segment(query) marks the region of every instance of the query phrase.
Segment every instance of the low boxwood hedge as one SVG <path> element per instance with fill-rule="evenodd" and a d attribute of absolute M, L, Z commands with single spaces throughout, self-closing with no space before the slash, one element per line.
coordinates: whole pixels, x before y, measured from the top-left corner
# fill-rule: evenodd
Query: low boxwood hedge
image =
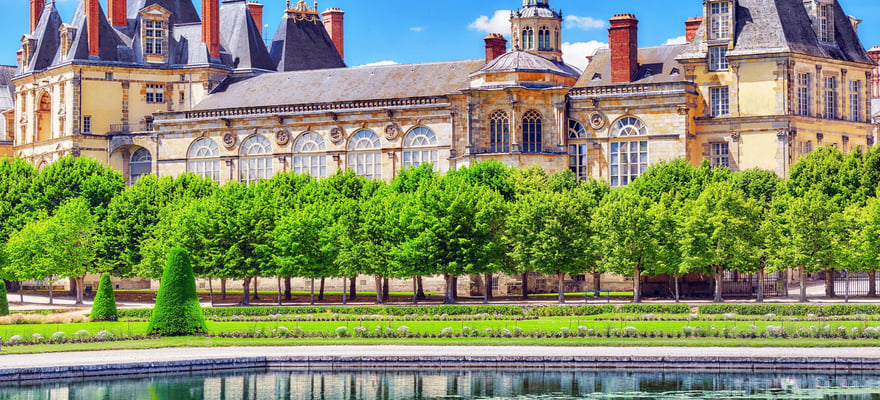
<path fill-rule="evenodd" d="M 753 315 L 761 315 L 774 314 L 780 316 L 804 316 L 813 315 L 821 317 L 824 316 L 838 316 L 862 314 L 876 315 L 880 313 L 880 305 L 864 304 L 846 304 L 824 305 L 794 304 L 713 304 L 699 306 L 699 312 L 702 314 L 724 314 Z"/>

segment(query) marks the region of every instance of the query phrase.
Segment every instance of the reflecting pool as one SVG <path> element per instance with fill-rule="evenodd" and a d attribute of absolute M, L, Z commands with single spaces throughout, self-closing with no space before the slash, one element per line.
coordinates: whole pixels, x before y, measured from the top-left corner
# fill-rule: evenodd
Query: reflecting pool
<path fill-rule="evenodd" d="M 413 371 L 337 371 L 331 372 L 268 370 L 250 370 L 220 373 L 187 374 L 0 384 L 0 400 L 109 399 L 136 400 L 252 400 L 299 399 L 318 400 L 473 399 L 778 399 L 880 399 L 880 374 L 844 374 L 805 372 L 712 373 L 680 371 L 649 372 L 641 371 L 517 371 L 497 370 Z"/>

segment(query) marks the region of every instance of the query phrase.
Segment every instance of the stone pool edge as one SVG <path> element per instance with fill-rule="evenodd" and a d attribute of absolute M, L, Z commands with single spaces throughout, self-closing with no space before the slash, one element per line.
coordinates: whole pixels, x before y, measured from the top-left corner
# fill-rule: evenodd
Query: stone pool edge
<path fill-rule="evenodd" d="M 116 376 L 163 373 L 177 373 L 242 369 L 265 369 L 337 370 L 368 369 L 372 370 L 395 369 L 531 369 L 625 369 L 629 370 L 658 369 L 668 369 L 714 371 L 790 370 L 855 371 L 880 371 L 880 358 L 838 357 L 724 357 L 702 356 L 528 356 L 261 356 L 250 357 L 208 358 L 170 361 L 117 363 L 14 368 L 0 368 L 0 382 Z"/>

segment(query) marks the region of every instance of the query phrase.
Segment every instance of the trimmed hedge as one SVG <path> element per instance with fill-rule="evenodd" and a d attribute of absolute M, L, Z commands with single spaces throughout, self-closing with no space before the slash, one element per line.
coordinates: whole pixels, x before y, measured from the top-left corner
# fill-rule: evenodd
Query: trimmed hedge
<path fill-rule="evenodd" d="M 0 280 L 0 316 L 9 315 L 9 308 L 5 283 L 3 280 Z"/>
<path fill-rule="evenodd" d="M 808 305 L 810 304 L 715 304 L 711 305 L 702 305 L 698 307 L 701 314 L 720 314 L 761 315 L 774 314 L 780 316 L 806 316 L 811 314 L 817 316 L 839 316 L 861 314 L 877 315 L 880 314 L 880 305 L 864 304 Z"/>
<path fill-rule="evenodd" d="M 586 316 L 604 314 L 645 314 L 649 313 L 664 314 L 686 314 L 690 312 L 689 306 L 684 304 L 626 304 L 618 306 L 610 305 L 559 306 L 551 306 L 533 307 L 527 310 L 527 316 Z"/>
<path fill-rule="evenodd" d="M 116 321 L 118 318 L 115 296 L 112 283 L 111 278 L 109 273 L 103 273 L 101 278 L 97 294 L 94 299 L 93 306 L 90 315 L 91 321 Z"/>
<path fill-rule="evenodd" d="M 203 316 L 198 297 L 190 258 L 185 249 L 175 248 L 170 252 L 162 278 L 155 306 L 147 329 L 148 335 L 175 336 L 207 333 L 207 327 Z"/>

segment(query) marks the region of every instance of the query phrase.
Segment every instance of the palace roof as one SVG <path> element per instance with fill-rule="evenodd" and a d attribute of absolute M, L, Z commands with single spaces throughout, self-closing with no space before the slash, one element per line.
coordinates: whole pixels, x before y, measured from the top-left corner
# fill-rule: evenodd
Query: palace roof
<path fill-rule="evenodd" d="M 667 45 L 652 47 L 642 47 L 638 49 L 638 60 L 639 66 L 632 80 L 631 84 L 648 84 L 684 81 L 684 72 L 682 66 L 676 61 L 676 57 L 688 46 L 685 45 Z M 575 86 L 576 87 L 586 87 L 611 85 L 611 53 L 609 49 L 600 49 L 594 56 Z"/>

